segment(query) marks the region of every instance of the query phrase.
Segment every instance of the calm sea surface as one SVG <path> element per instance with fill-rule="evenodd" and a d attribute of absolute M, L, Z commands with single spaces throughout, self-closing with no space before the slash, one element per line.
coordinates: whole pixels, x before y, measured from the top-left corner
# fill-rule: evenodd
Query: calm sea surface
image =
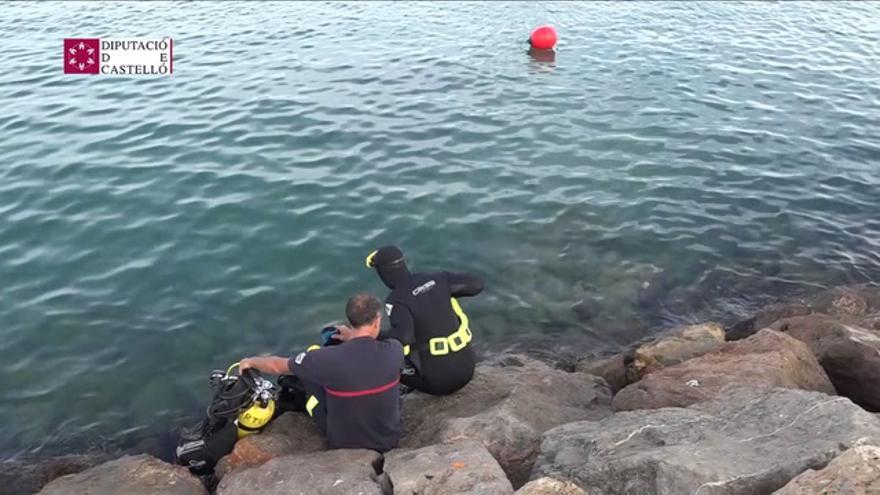
<path fill-rule="evenodd" d="M 290 353 L 313 340 L 321 324 L 341 317 L 345 298 L 356 291 L 385 292 L 362 259 L 385 242 L 402 245 L 416 269 L 456 269 L 483 274 L 487 292 L 464 305 L 482 342 L 537 338 L 578 341 L 597 352 L 612 351 L 668 325 L 709 318 L 731 322 L 773 299 L 825 286 L 880 278 L 880 3 L 483 3 L 390 4 L 82 3 L 0 4 L 3 61 L 0 88 L 0 414 L 8 422 L 0 441 L 0 456 L 59 452 L 97 443 L 129 446 L 198 415 L 209 396 L 206 374 L 247 354 Z M 61 69 L 63 37 L 174 37 L 175 74 L 167 79 L 64 76 Z M 524 42 L 531 27 L 552 22 L 562 37 L 554 60 L 528 54 Z"/>

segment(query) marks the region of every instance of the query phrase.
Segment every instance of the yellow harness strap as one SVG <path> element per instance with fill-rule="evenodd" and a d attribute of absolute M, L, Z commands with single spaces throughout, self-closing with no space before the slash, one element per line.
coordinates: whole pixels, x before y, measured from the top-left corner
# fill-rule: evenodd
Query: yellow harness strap
<path fill-rule="evenodd" d="M 307 401 L 305 406 L 307 411 L 307 412 L 311 418 L 315 415 L 313 414 L 315 407 L 319 404 L 319 400 L 314 396 L 310 396 Z"/>
<path fill-rule="evenodd" d="M 451 306 L 460 321 L 460 325 L 456 331 L 445 337 L 438 337 L 430 339 L 428 344 L 428 349 L 431 355 L 440 356 L 459 351 L 465 347 L 472 341 L 472 334 L 469 325 L 469 321 L 467 316 L 463 311 L 458 302 L 455 298 L 451 298 Z"/>
<path fill-rule="evenodd" d="M 308 413 L 310 417 L 313 417 L 313 412 L 315 408 L 319 403 L 319 400 L 314 396 L 310 396 L 307 401 L 305 406 Z M 306 352 L 309 352 L 317 350 L 322 349 L 321 345 L 313 344 L 306 349 Z"/>

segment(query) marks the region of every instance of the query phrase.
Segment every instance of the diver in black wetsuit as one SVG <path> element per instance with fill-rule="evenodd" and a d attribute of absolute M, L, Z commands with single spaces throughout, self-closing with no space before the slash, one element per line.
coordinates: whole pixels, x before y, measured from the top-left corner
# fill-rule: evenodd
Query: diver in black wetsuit
<path fill-rule="evenodd" d="M 469 382 L 473 375 L 476 358 L 470 342 L 472 338 L 467 317 L 461 309 L 456 298 L 474 296 L 483 291 L 483 281 L 476 276 L 443 271 L 434 273 L 410 273 L 406 265 L 402 251 L 395 246 L 386 246 L 368 255 L 367 266 L 376 268 L 378 275 L 386 286 L 392 289 L 386 300 L 385 308 L 391 322 L 391 330 L 383 337 L 396 339 L 403 344 L 406 357 L 406 368 L 402 371 L 401 381 L 404 385 L 434 395 L 446 395 L 457 391 Z"/>

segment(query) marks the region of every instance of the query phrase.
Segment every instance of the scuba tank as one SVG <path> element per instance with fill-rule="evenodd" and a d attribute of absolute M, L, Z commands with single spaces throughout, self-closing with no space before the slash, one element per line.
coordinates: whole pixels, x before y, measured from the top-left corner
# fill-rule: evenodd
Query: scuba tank
<path fill-rule="evenodd" d="M 235 421 L 237 428 L 237 438 L 242 438 L 261 429 L 272 419 L 275 412 L 275 407 L 277 395 L 275 385 L 271 382 L 256 375 L 254 379 L 252 400 L 250 406 L 241 410 L 238 415 Z"/>
<path fill-rule="evenodd" d="M 207 474 L 211 472 L 218 461 L 232 450 L 237 439 L 259 431 L 273 418 L 277 396 L 277 387 L 270 381 L 261 377 L 257 370 L 249 369 L 237 375 L 231 373 L 239 365 L 235 362 L 226 371 L 216 370 L 211 373 L 210 382 L 215 391 L 212 401 L 207 409 L 205 418 L 193 427 L 182 431 L 180 441 L 176 450 L 176 459 L 179 464 L 189 467 L 194 474 Z"/>

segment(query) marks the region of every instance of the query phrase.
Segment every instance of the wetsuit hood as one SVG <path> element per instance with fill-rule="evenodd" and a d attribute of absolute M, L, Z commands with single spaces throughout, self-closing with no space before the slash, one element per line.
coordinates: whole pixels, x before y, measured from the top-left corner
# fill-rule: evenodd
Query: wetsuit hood
<path fill-rule="evenodd" d="M 371 262 L 383 282 L 388 288 L 393 289 L 397 286 L 402 284 L 411 276 L 405 261 L 403 252 L 397 246 L 384 246 L 371 255 Z"/>

